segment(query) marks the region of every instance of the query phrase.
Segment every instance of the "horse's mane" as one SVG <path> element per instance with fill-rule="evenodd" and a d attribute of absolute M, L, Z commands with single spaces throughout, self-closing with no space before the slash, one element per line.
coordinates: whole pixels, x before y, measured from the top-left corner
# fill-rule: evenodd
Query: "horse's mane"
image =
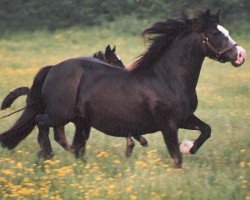
<path fill-rule="evenodd" d="M 149 42 L 150 44 L 148 48 L 145 53 L 141 54 L 135 62 L 130 66 L 129 70 L 132 70 L 145 68 L 151 66 L 165 51 L 170 45 L 174 39 L 178 37 L 178 36 L 182 36 L 190 32 L 191 32 L 190 24 L 191 20 L 185 19 L 181 20 L 177 19 L 167 19 L 164 21 L 156 22 L 149 27 L 144 30 L 141 35 L 143 36 L 145 40 Z"/>

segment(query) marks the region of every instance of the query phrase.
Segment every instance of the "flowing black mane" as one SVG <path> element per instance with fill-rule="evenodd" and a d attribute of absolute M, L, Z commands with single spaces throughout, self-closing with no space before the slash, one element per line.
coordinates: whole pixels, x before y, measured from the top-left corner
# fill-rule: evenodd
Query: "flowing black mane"
<path fill-rule="evenodd" d="M 154 63 L 165 51 L 170 45 L 175 38 L 181 37 L 186 34 L 191 32 L 191 25 L 190 27 L 191 20 L 167 19 L 167 20 L 154 23 L 148 28 L 143 31 L 141 35 L 146 39 L 146 41 L 150 42 L 150 45 L 145 53 L 144 53 L 132 64 L 130 68 L 131 70 L 140 69 L 147 67 L 148 67 Z M 156 35 L 157 36 L 152 36 L 152 35 Z"/>

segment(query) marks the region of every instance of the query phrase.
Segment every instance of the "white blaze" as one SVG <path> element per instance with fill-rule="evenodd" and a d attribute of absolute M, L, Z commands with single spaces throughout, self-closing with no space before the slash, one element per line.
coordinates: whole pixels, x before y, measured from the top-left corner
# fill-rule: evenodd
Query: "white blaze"
<path fill-rule="evenodd" d="M 221 32 L 222 32 L 224 36 L 228 38 L 229 43 L 232 45 L 236 43 L 231 37 L 229 34 L 229 31 L 222 26 L 221 25 L 217 25 L 217 29 Z"/>

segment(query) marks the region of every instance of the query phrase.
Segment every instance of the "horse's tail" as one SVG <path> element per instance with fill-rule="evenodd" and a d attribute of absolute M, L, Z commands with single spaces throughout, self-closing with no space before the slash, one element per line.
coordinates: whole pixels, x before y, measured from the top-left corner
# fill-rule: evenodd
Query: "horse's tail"
<path fill-rule="evenodd" d="M 44 106 L 41 94 L 41 90 L 46 77 L 49 71 L 49 69 L 53 66 L 49 66 L 41 69 L 37 74 L 34 80 L 32 87 L 31 87 L 26 101 L 27 103 L 26 107 L 24 111 L 20 117 L 13 126 L 12 128 L 5 132 L 0 135 L 0 144 L 4 147 L 9 149 L 13 149 L 24 139 L 31 133 L 35 126 L 36 125 L 35 118 L 36 115 L 43 112 L 44 110 Z"/>
<path fill-rule="evenodd" d="M 28 95 L 29 93 L 29 88 L 27 87 L 21 87 L 17 88 L 10 92 L 4 99 L 2 103 L 1 108 L 3 110 L 7 108 L 10 108 L 13 102 L 19 97 L 23 95 Z"/>

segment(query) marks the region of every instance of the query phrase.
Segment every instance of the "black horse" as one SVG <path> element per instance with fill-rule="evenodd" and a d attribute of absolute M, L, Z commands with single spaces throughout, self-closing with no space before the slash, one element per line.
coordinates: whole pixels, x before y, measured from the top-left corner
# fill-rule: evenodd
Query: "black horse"
<path fill-rule="evenodd" d="M 74 152 L 77 157 L 84 155 L 90 128 L 93 127 L 106 134 L 121 137 L 128 137 L 161 131 L 169 152 L 177 167 L 182 167 L 182 156 L 179 149 L 178 138 L 178 129 L 181 128 L 200 131 L 201 133 L 190 150 L 191 155 L 195 153 L 210 136 L 211 130 L 210 126 L 202 121 L 194 115 L 198 103 L 196 88 L 202 64 L 206 56 L 220 62 L 230 61 L 233 66 L 239 66 L 244 63 L 245 55 L 245 50 L 234 42 L 230 37 L 226 29 L 219 25 L 219 14 L 211 15 L 209 10 L 191 19 L 178 20 L 170 19 L 155 23 L 150 27 L 144 30 L 142 34 L 149 37 L 151 43 L 148 49 L 128 70 L 112 66 L 91 58 L 76 58 L 63 61 L 49 70 L 43 70 L 39 79 L 35 78 L 27 99 L 27 107 L 17 122 L 11 129 L 0 135 L 0 141 L 6 148 L 13 148 L 23 139 L 27 136 L 37 123 L 40 131 L 39 136 L 39 143 L 44 156 L 53 153 L 48 135 L 49 127 L 63 126 L 71 121 L 75 123 L 78 129 L 73 141 Z M 44 85 L 39 83 L 44 81 Z"/>
<path fill-rule="evenodd" d="M 125 68 L 124 64 L 115 52 L 116 52 L 116 48 L 115 46 L 112 50 L 109 44 L 105 49 L 105 52 L 101 51 L 94 53 L 92 57 L 100 60 L 110 64 L 121 68 Z M 7 108 L 10 108 L 13 102 L 19 97 L 23 95 L 28 95 L 30 91 L 31 90 L 27 87 L 19 87 L 10 92 L 4 99 L 2 103 L 1 108 L 3 110 Z M 67 141 L 65 134 L 65 130 L 64 126 L 60 126 L 62 127 L 55 127 L 54 130 L 54 137 L 55 141 L 59 144 L 66 150 L 72 153 L 72 149 Z M 135 145 L 133 141 L 131 137 L 127 137 L 127 142 L 128 142 L 132 141 L 133 142 L 133 146 L 131 145 L 127 145 L 126 154 L 128 156 L 130 156 Z M 148 146 L 148 141 L 142 136 L 135 136 L 134 138 L 144 147 Z"/>

